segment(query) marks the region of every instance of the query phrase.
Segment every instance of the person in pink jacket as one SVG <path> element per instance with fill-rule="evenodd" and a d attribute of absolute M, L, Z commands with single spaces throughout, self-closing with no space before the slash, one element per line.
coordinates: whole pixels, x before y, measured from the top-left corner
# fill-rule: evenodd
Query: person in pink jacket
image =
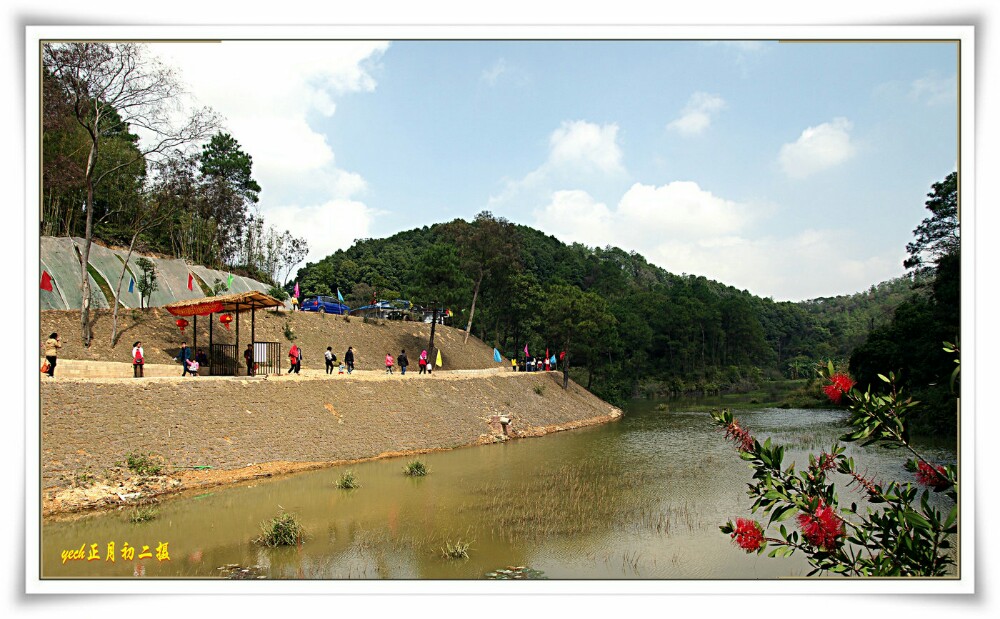
<path fill-rule="evenodd" d="M 394 362 L 393 358 L 391 354 L 387 353 L 385 359 L 386 373 L 391 374 L 393 373 L 393 366 Z"/>

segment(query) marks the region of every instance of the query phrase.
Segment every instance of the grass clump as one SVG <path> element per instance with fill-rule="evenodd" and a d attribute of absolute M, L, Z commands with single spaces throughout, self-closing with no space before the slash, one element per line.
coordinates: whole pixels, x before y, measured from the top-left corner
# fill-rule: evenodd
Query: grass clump
<path fill-rule="evenodd" d="M 253 541 L 268 547 L 274 547 L 288 545 L 296 545 L 303 539 L 305 534 L 304 529 L 292 514 L 282 512 L 277 516 L 260 524 L 262 535 Z"/>
<path fill-rule="evenodd" d="M 162 464 L 153 461 L 151 454 L 144 454 L 130 453 L 126 455 L 125 464 L 128 469 L 140 475 L 147 476 L 156 476 L 161 474 L 162 470 Z"/>
<path fill-rule="evenodd" d="M 545 386 L 543 385 L 536 385 L 532 388 L 537 395 L 541 396 L 544 394 L 545 390 Z"/>
<path fill-rule="evenodd" d="M 158 516 L 158 510 L 151 506 L 139 506 L 134 508 L 129 515 L 129 522 L 136 524 L 147 522 L 154 519 Z"/>
<path fill-rule="evenodd" d="M 415 461 L 408 462 L 403 469 L 403 473 L 408 476 L 415 477 L 427 475 L 429 471 L 428 467 L 424 463 L 419 460 L 413 460 Z"/>
<path fill-rule="evenodd" d="M 444 558 L 453 559 L 468 559 L 469 557 L 468 551 L 470 550 L 471 543 L 460 541 L 462 540 L 457 540 L 454 546 L 448 541 L 446 541 L 446 546 L 442 550 L 442 554 Z"/>
<path fill-rule="evenodd" d="M 336 487 L 342 489 L 353 489 L 361 487 L 352 471 L 348 471 L 343 473 L 337 482 L 335 482 Z"/>
<path fill-rule="evenodd" d="M 296 338 L 291 326 L 290 321 L 286 321 L 284 327 L 284 335 L 287 340 L 291 342 L 295 340 Z"/>

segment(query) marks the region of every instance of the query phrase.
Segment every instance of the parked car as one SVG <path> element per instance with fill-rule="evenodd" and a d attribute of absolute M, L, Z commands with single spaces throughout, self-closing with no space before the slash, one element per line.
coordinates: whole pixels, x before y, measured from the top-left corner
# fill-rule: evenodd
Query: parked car
<path fill-rule="evenodd" d="M 334 314 L 346 314 L 350 311 L 349 307 L 338 302 L 336 298 L 327 296 L 319 296 L 305 299 L 300 306 L 300 311 L 310 311 Z"/>

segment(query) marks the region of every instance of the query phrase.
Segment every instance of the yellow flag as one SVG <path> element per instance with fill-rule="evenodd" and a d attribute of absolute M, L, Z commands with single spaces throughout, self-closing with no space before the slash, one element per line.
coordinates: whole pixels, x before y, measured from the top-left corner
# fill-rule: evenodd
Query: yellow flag
<path fill-rule="evenodd" d="M 442 359 L 440 351 L 438 349 L 435 363 L 436 367 L 441 367 L 442 365 Z"/>

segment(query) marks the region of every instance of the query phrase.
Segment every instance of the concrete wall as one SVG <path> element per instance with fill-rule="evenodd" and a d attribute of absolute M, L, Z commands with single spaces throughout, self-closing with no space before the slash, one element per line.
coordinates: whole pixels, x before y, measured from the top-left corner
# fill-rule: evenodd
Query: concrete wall
<path fill-rule="evenodd" d="M 156 266 L 158 289 L 152 293 L 146 304 L 150 307 L 158 307 L 182 300 L 205 297 L 204 292 L 195 279 L 192 290 L 188 290 L 188 272 L 193 273 L 210 287 L 218 280 L 228 282 L 229 273 L 189 264 L 183 260 L 145 256 L 133 252 L 128 261 L 128 267 L 120 291 L 118 301 L 127 308 L 137 308 L 141 305 L 137 286 L 130 294 L 128 287 L 130 278 L 138 279 L 140 272 L 137 262 L 142 256 L 150 259 Z M 80 293 L 80 262 L 73 243 L 82 249 L 85 239 L 66 237 L 40 237 L 40 269 L 48 272 L 53 280 L 53 292 L 40 290 L 40 309 L 79 309 L 82 304 Z M 93 243 L 90 254 L 90 264 L 106 281 L 113 295 L 128 251 L 112 249 Z M 239 293 L 255 290 L 267 293 L 269 286 L 256 280 L 234 275 L 231 287 L 226 293 Z M 92 308 L 108 308 L 111 304 L 91 276 Z"/>

